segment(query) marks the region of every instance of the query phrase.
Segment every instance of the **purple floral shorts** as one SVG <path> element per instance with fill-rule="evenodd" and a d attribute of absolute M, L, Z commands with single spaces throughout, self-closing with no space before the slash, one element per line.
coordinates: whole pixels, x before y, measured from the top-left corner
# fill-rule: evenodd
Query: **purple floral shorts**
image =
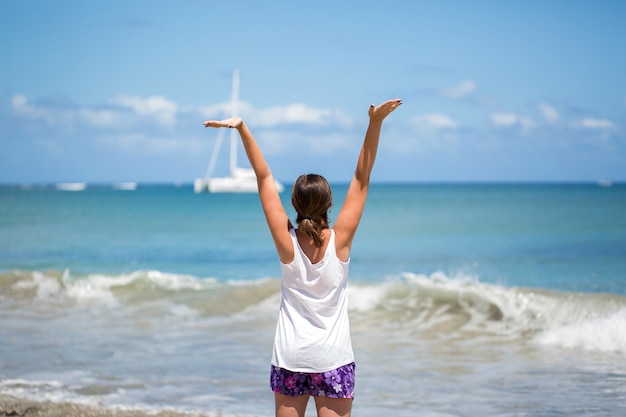
<path fill-rule="evenodd" d="M 321 373 L 312 373 L 294 372 L 281 368 L 276 367 L 272 365 L 270 387 L 275 392 L 290 396 L 297 396 L 309 394 L 313 396 L 324 396 L 332 398 L 353 398 L 355 382 L 355 362 L 342 366 L 336 369 Z"/>

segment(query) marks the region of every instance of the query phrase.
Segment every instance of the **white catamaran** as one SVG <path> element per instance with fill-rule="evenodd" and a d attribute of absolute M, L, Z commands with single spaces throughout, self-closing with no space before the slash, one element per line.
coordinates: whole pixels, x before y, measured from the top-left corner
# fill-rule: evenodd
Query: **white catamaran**
<path fill-rule="evenodd" d="M 194 182 L 194 192 L 199 193 L 207 192 L 214 193 L 253 193 L 258 192 L 258 187 L 256 177 L 254 171 L 249 168 L 244 168 L 237 166 L 237 154 L 239 138 L 236 129 L 218 129 L 218 135 L 205 176 L 200 178 L 196 178 Z M 224 136 L 225 131 L 230 130 L 230 159 L 229 163 L 230 175 L 225 177 L 219 177 L 213 178 L 212 176 Z M 231 117 L 238 117 L 239 71 L 235 70 L 233 74 L 232 86 L 231 111 Z M 282 192 L 285 188 L 280 182 L 275 181 L 278 192 Z"/>

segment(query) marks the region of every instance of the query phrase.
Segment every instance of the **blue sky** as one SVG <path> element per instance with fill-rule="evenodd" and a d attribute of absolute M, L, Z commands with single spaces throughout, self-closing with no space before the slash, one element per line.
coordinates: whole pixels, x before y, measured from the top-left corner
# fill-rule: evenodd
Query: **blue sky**
<path fill-rule="evenodd" d="M 626 180 L 626 1 L 347 1 L 288 2 L 232 1 L 63 1 L 3 0 L 0 4 L 0 183 L 79 181 L 189 182 L 205 172 L 218 132 L 202 127 L 202 120 L 222 117 L 228 106 L 233 68 L 241 71 L 241 114 L 255 134 L 277 178 L 288 183 L 302 172 L 317 172 L 336 182 L 350 180 L 367 123 L 367 106 L 400 96 L 404 104 L 386 121 L 372 181 L 567 181 Z"/>

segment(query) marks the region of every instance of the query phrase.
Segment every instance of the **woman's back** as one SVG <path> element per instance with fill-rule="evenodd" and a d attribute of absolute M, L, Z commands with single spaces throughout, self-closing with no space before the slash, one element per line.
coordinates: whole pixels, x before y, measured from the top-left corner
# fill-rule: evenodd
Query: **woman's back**
<path fill-rule="evenodd" d="M 294 250 L 293 260 L 288 263 L 281 263 L 282 281 L 282 298 L 275 337 L 272 364 L 278 367 L 299 372 L 324 372 L 354 361 L 350 333 L 348 314 L 348 275 L 349 263 L 337 259 L 335 247 L 335 235 L 329 228 L 325 250 L 316 262 L 312 262 L 298 242 L 296 230 L 292 229 L 290 233 Z"/>

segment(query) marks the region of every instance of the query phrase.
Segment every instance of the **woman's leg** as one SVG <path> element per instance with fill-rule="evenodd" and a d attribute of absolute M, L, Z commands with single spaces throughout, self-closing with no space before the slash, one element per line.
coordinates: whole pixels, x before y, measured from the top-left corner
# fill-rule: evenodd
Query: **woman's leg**
<path fill-rule="evenodd" d="M 316 396 L 315 399 L 318 417 L 350 417 L 353 399 L 349 398 L 331 398 L 323 396 Z"/>
<path fill-rule="evenodd" d="M 275 393 L 275 401 L 276 417 L 304 417 L 307 405 L 310 395 L 290 396 L 278 393 Z"/>

